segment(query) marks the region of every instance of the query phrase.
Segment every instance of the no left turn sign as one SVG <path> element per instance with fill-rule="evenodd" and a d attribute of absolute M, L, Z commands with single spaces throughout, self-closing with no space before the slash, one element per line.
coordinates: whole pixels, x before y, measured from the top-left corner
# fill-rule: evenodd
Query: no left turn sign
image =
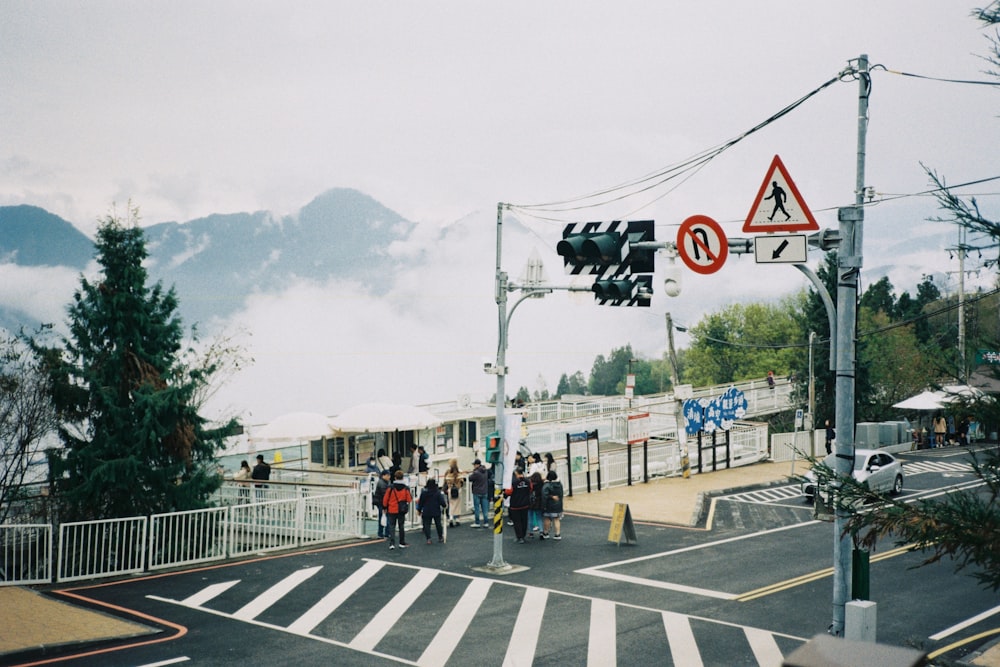
<path fill-rule="evenodd" d="M 695 215 L 686 219 L 679 227 L 676 244 L 678 253 L 686 265 L 693 271 L 706 275 L 718 271 L 724 263 L 728 255 L 728 246 L 725 235 L 720 225 L 712 218 L 702 215 Z"/>

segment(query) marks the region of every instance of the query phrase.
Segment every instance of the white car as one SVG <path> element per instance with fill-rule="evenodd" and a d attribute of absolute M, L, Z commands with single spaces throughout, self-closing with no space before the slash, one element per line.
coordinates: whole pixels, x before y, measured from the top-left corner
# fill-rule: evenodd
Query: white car
<path fill-rule="evenodd" d="M 903 488 L 904 477 L 902 465 L 898 459 L 886 452 L 868 449 L 855 449 L 852 476 L 855 480 L 867 486 L 870 490 L 882 493 L 899 494 Z M 803 494 L 809 502 L 815 499 L 817 484 L 817 475 L 813 469 L 805 474 L 801 487 Z M 836 469 L 836 454 L 829 454 L 823 460 L 823 464 L 829 468 Z"/>

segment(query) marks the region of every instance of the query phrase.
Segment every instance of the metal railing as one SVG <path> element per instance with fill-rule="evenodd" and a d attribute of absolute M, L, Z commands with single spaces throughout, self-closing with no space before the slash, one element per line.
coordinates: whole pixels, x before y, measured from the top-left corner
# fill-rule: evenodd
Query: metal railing
<path fill-rule="evenodd" d="M 292 498 L 253 502 L 253 496 L 242 496 L 237 488 L 232 498 L 246 501 L 198 510 L 114 519 L 63 523 L 55 529 L 58 539 L 53 541 L 53 527 L 46 524 L 20 524 L 0 526 L 0 585 L 18 585 L 72 581 L 124 575 L 207 562 L 357 537 L 365 534 L 360 504 L 362 495 L 357 488 L 334 493 L 318 493 L 301 490 Z"/>

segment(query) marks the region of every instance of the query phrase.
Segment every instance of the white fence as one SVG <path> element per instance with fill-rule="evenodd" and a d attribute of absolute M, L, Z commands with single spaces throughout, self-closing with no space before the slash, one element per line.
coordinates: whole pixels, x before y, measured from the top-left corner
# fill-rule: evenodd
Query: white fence
<path fill-rule="evenodd" d="M 53 544 L 53 527 L 45 524 L 0 525 L 0 585 L 19 585 L 71 581 L 124 575 L 316 544 L 364 535 L 364 526 L 360 503 L 361 495 L 357 490 L 318 494 L 299 492 L 295 497 L 257 502 L 237 490 L 233 497 L 247 502 L 191 511 L 115 519 L 65 523 L 58 526 L 58 539 Z M 283 490 L 274 494 L 287 495 Z"/>
<path fill-rule="evenodd" d="M 373 534 L 372 522 L 379 514 L 371 505 L 372 479 L 345 489 L 273 484 L 260 487 L 226 483 L 214 499 L 218 506 L 199 510 L 117 519 L 59 524 L 53 540 L 53 527 L 45 524 L 0 525 L 0 585 L 52 583 L 132 574 L 312 545 Z M 653 441 L 646 445 L 606 447 L 600 454 L 601 485 L 594 474 L 590 480 L 589 491 L 640 482 L 648 478 L 683 474 L 684 461 L 677 442 Z M 690 472 L 696 472 L 700 454 L 703 472 L 755 462 L 767 456 L 766 424 L 739 424 L 730 431 L 729 447 L 721 438 L 716 444 L 688 442 Z M 586 471 L 570 473 L 566 459 L 557 459 L 557 473 L 575 494 L 588 492 Z M 471 487 L 467 483 L 462 490 L 462 513 L 467 517 L 472 513 Z M 410 486 L 416 500 L 427 476 L 413 476 Z M 410 504 L 409 525 L 415 524 L 415 502 Z"/>

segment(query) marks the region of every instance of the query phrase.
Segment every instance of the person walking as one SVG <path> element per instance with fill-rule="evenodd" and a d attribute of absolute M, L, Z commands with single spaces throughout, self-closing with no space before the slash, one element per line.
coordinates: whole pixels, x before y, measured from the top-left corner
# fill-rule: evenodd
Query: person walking
<path fill-rule="evenodd" d="M 458 462 L 456 458 L 452 458 L 449 462 L 449 467 L 444 477 L 445 487 L 449 503 L 449 519 L 448 523 L 449 527 L 460 525 L 461 503 L 461 490 L 464 485 L 464 478 L 458 466 Z"/>
<path fill-rule="evenodd" d="M 239 503 L 245 503 L 249 502 L 249 482 L 252 478 L 252 472 L 247 461 L 242 460 L 239 471 L 234 474 L 234 479 L 239 485 Z"/>
<path fill-rule="evenodd" d="M 372 504 L 378 509 L 378 530 L 377 535 L 380 539 L 386 537 L 386 531 L 387 517 L 383 503 L 385 494 L 389 487 L 391 482 L 392 476 L 389 469 L 382 469 L 373 489 Z"/>
<path fill-rule="evenodd" d="M 412 496 L 409 489 L 403 480 L 404 476 L 402 470 L 396 470 L 393 482 L 386 491 L 383 498 L 383 505 L 388 515 L 386 530 L 390 550 L 394 550 L 396 546 L 396 530 L 398 526 L 400 548 L 405 548 L 409 546 L 405 540 L 405 523 Z"/>
<path fill-rule="evenodd" d="M 516 467 L 512 481 L 512 486 L 504 491 L 510 499 L 509 515 L 514 527 L 516 539 L 519 544 L 524 544 L 527 527 L 528 512 L 530 505 L 530 482 L 524 475 L 523 469 Z"/>
<path fill-rule="evenodd" d="M 943 447 L 945 442 L 945 438 L 947 431 L 947 423 L 943 415 L 939 414 L 933 421 L 933 426 L 935 441 L 935 447 Z"/>
<path fill-rule="evenodd" d="M 473 497 L 474 523 L 471 528 L 490 527 L 489 497 L 490 487 L 488 474 L 480 459 L 474 459 L 473 468 L 468 477 Z"/>
<path fill-rule="evenodd" d="M 825 422 L 825 444 L 826 452 L 828 455 L 832 453 L 832 446 L 835 439 L 835 430 L 831 424 L 829 418 Z"/>
<path fill-rule="evenodd" d="M 542 530 L 542 515 L 544 507 L 544 500 L 542 495 L 543 479 L 542 474 L 536 471 L 532 473 L 529 479 L 530 487 L 530 502 L 528 516 L 528 536 L 533 538 L 535 533 L 540 533 Z"/>
<path fill-rule="evenodd" d="M 390 470 L 393 468 L 394 464 L 392 460 L 386 453 L 385 449 L 379 449 L 377 453 L 377 463 L 380 471 L 383 470 Z"/>
<path fill-rule="evenodd" d="M 447 504 L 446 499 L 434 479 L 429 479 L 419 497 L 416 507 L 417 514 L 421 516 L 424 536 L 428 545 L 432 544 L 431 533 L 431 523 L 435 524 L 439 543 L 445 542 L 441 518 L 442 510 Z"/>
<path fill-rule="evenodd" d="M 270 465 L 265 462 L 263 455 L 258 454 L 256 457 L 256 464 L 253 469 L 251 475 L 251 479 L 259 481 L 268 481 L 270 476 L 271 470 Z M 268 487 L 266 484 L 256 483 L 255 495 L 258 501 L 263 500 L 263 489 Z"/>
<path fill-rule="evenodd" d="M 540 539 L 548 539 L 551 534 L 553 540 L 561 540 L 561 521 L 563 509 L 563 486 L 557 478 L 557 474 L 554 470 L 547 473 L 547 481 L 543 484 L 542 491 L 544 505 L 543 514 L 543 531 Z M 554 528 L 554 534 L 549 532 Z"/>

